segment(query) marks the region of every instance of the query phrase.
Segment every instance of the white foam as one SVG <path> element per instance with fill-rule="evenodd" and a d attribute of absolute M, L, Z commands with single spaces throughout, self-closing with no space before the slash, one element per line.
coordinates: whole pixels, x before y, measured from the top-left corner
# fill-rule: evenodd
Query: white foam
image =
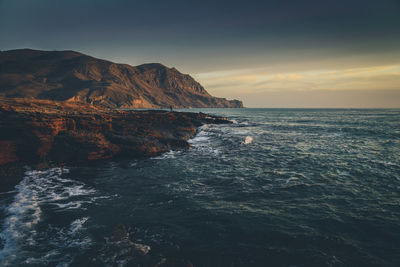
<path fill-rule="evenodd" d="M 221 151 L 219 149 L 215 148 L 215 146 L 212 142 L 211 136 L 215 135 L 211 132 L 213 126 L 209 125 L 205 125 L 201 127 L 200 126 L 200 130 L 196 136 L 188 141 L 194 149 L 201 153 L 207 154 L 220 155 Z"/>
<path fill-rule="evenodd" d="M 200 130 L 194 138 L 188 140 L 188 141 L 191 145 L 195 145 L 203 143 L 209 140 L 211 138 L 209 137 L 210 133 L 206 130 L 211 126 L 207 125 L 203 125 L 205 126 L 200 127 Z"/>
<path fill-rule="evenodd" d="M 164 153 L 159 156 L 150 158 L 153 159 L 158 160 L 165 159 L 177 158 L 175 157 L 181 153 L 181 151 L 175 151 L 171 150 L 169 151 Z"/>
<path fill-rule="evenodd" d="M 189 140 L 188 142 L 191 144 L 203 143 L 204 142 L 210 139 L 209 137 L 205 136 L 197 136 L 194 138 Z"/>
<path fill-rule="evenodd" d="M 253 138 L 251 136 L 247 136 L 243 142 L 241 143 L 244 144 L 251 144 L 253 142 Z"/>
<path fill-rule="evenodd" d="M 74 220 L 71 224 L 70 227 L 70 231 L 72 234 L 77 232 L 83 229 L 83 226 L 85 223 L 89 218 L 87 217 L 82 217 L 82 218 Z"/>
<path fill-rule="evenodd" d="M 81 208 L 84 203 L 89 203 L 90 200 L 85 201 L 76 199 L 77 196 L 91 196 L 96 192 L 79 181 L 62 178 L 62 175 L 70 171 L 65 168 L 52 168 L 44 171 L 31 170 L 25 171 L 25 176 L 21 182 L 15 187 L 17 193 L 14 197 L 12 203 L 7 206 L 4 211 L 7 216 L 3 222 L 0 237 L 4 245 L 0 252 L 0 266 L 13 266 L 18 258 L 18 263 L 33 264 L 41 265 L 48 260 L 43 257 L 49 257 L 58 253 L 57 251 L 51 251 L 52 254 L 47 254 L 38 258 L 31 256 L 24 259 L 29 246 L 35 246 L 38 235 L 44 233 L 37 233 L 36 226 L 42 221 L 42 205 L 52 205 L 61 210 Z M 59 235 L 63 235 L 61 242 L 58 246 L 63 246 L 68 239 L 77 246 L 86 244 L 90 241 L 85 237 L 74 237 L 83 227 L 84 223 L 88 220 L 88 217 L 83 217 L 72 222 L 68 230 L 61 229 L 55 230 Z M 50 236 L 48 242 L 57 243 L 58 237 Z M 62 254 L 63 258 L 70 257 Z M 52 225 L 48 225 L 49 230 Z"/>
<path fill-rule="evenodd" d="M 393 166 L 400 166 L 400 165 L 393 162 L 388 161 L 376 160 L 372 160 L 372 162 L 379 163 L 384 165 Z"/>
<path fill-rule="evenodd" d="M 350 176 L 349 172 L 345 171 L 343 171 L 337 170 L 337 174 L 340 176 Z"/>
<path fill-rule="evenodd" d="M 44 265 L 56 265 L 51 263 L 57 263 L 56 266 L 68 266 L 72 263 L 74 256 L 66 252 L 65 248 L 72 249 L 85 249 L 91 245 L 92 241 L 89 237 L 84 234 L 85 227 L 84 225 L 89 218 L 90 217 L 82 217 L 71 222 L 69 228 L 55 227 L 49 225 L 48 229 L 52 234 L 48 240 L 47 248 L 51 247 L 46 254 L 42 255 L 37 255 L 37 257 L 32 256 L 23 261 L 24 264 L 32 264 L 41 266 Z"/>
<path fill-rule="evenodd" d="M 205 139 L 199 138 L 197 139 L 192 141 L 191 143 L 194 149 L 195 149 L 199 152 L 207 154 L 211 154 L 218 155 L 222 152 L 220 150 L 214 147 L 213 146 L 213 145 L 208 142 L 209 138 Z"/>

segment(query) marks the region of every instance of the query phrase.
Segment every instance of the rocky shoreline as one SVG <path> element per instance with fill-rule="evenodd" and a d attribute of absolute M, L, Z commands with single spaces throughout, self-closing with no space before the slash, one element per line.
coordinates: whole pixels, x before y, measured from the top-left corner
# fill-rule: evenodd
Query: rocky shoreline
<path fill-rule="evenodd" d="M 173 112 L 157 110 L 130 111 L 109 109 L 91 105 L 43 100 L 14 98 L 0 98 L 0 166 L 6 166 L 12 164 L 34 164 L 49 163 L 61 165 L 81 164 L 108 159 L 138 158 L 155 156 L 173 149 L 181 149 L 189 147 L 187 140 L 194 136 L 197 132 L 198 127 L 204 124 L 222 124 L 231 122 L 225 118 L 212 116 L 203 113 Z"/>

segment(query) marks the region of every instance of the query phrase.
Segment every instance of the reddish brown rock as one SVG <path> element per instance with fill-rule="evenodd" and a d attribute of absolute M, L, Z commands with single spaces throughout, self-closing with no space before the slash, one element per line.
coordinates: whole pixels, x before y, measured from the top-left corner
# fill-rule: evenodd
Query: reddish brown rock
<path fill-rule="evenodd" d="M 16 162 L 25 163 L 51 162 L 72 164 L 104 159 L 117 158 L 133 158 L 154 156 L 172 149 L 179 149 L 188 147 L 187 139 L 195 135 L 198 127 L 205 123 L 231 123 L 227 120 L 219 117 L 214 117 L 201 113 L 192 113 L 157 111 L 129 111 L 113 110 L 90 105 L 43 100 L 0 98 L 0 165 Z"/>

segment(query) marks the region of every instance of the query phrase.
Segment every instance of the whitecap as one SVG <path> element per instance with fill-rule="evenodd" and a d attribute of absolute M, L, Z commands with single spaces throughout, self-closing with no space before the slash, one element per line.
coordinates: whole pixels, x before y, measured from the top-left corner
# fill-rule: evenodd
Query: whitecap
<path fill-rule="evenodd" d="M 210 139 L 209 137 L 205 136 L 198 136 L 194 138 L 189 140 L 188 142 L 191 144 L 195 144 L 202 143 Z"/>
<path fill-rule="evenodd" d="M 331 138 L 339 137 L 343 136 L 343 133 L 330 133 L 332 134 L 328 134 L 327 137 L 333 137 Z"/>
<path fill-rule="evenodd" d="M 150 158 L 156 160 L 170 159 L 177 158 L 175 157 L 181 153 L 181 151 L 175 151 L 171 150 L 169 151 L 164 153 L 159 156 Z"/>
<path fill-rule="evenodd" d="M 200 126 L 200 130 L 196 136 L 188 141 L 190 144 L 192 148 L 201 153 L 206 154 L 220 155 L 221 151 L 220 149 L 216 148 L 214 143 L 212 137 L 220 136 L 221 135 L 214 132 L 215 128 L 211 128 L 213 127 L 209 125 L 205 125 L 201 127 Z"/>
<path fill-rule="evenodd" d="M 14 266 L 22 263 L 29 264 L 36 264 L 40 265 L 48 261 L 42 256 L 37 258 L 33 255 L 28 256 L 30 247 L 37 245 L 36 240 L 43 238 L 43 234 L 47 236 L 48 233 L 38 232 L 37 225 L 42 222 L 43 206 L 53 205 L 60 210 L 76 209 L 81 208 L 84 204 L 92 202 L 90 198 L 86 200 L 78 200 L 76 196 L 92 196 L 96 191 L 79 181 L 63 178 L 62 175 L 70 171 L 65 168 L 53 168 L 43 171 L 27 170 L 23 179 L 15 188 L 16 194 L 9 205 L 4 208 L 4 212 L 6 216 L 2 224 L 0 235 L 3 246 L 0 250 L 0 266 Z M 55 232 L 59 235 L 63 235 L 62 239 L 65 245 L 67 240 L 77 245 L 75 246 L 91 243 L 87 237 L 74 237 L 74 234 L 80 231 L 88 218 L 84 217 L 72 222 L 68 230 L 60 228 Z M 57 242 L 58 237 L 50 235 L 48 242 Z M 48 257 L 59 253 L 53 250 L 52 254 L 46 255 Z M 48 224 L 48 230 L 52 227 Z M 62 241 L 59 246 L 63 246 Z"/>
<path fill-rule="evenodd" d="M 253 138 L 251 136 L 247 136 L 243 142 L 241 143 L 246 145 L 248 144 L 251 144 L 253 142 Z"/>
<path fill-rule="evenodd" d="M 287 179 L 286 182 L 287 183 L 293 181 L 295 181 L 300 180 L 296 177 L 291 177 Z"/>
<path fill-rule="evenodd" d="M 340 176 L 350 176 L 349 172 L 345 171 L 343 171 L 337 170 L 337 174 Z"/>
<path fill-rule="evenodd" d="M 389 166 L 399 166 L 399 165 L 393 162 L 389 161 L 376 160 L 372 160 L 373 162 Z"/>
<path fill-rule="evenodd" d="M 82 218 L 74 220 L 70 225 L 70 233 L 73 234 L 83 229 L 84 226 L 83 226 L 89 218 L 90 217 L 82 217 Z"/>
<path fill-rule="evenodd" d="M 192 144 L 190 145 L 195 145 L 203 143 L 209 140 L 210 138 L 210 132 L 206 131 L 206 129 L 208 130 L 210 126 L 209 125 L 205 125 L 201 127 L 200 126 L 200 131 L 198 132 L 194 138 L 188 140 L 188 143 Z"/>

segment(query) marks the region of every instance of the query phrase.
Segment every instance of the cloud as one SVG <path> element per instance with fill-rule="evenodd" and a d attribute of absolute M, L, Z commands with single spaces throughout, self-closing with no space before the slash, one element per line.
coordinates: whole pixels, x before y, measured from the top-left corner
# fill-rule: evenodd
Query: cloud
<path fill-rule="evenodd" d="M 273 74 L 266 72 L 261 69 L 224 71 L 198 74 L 194 76 L 211 91 L 214 87 L 223 88 L 225 84 L 228 88 L 239 87 L 245 88 L 250 87 L 259 92 L 263 90 L 267 91 L 278 87 L 283 89 L 298 90 L 311 90 L 315 89 L 322 90 L 352 90 L 374 88 L 382 87 L 382 89 L 395 89 L 398 85 L 398 81 L 400 78 L 400 64 L 398 65 L 379 66 L 319 71 L 313 71 Z"/>
<path fill-rule="evenodd" d="M 212 94 L 219 96 L 230 95 L 240 99 L 256 99 L 255 96 L 268 98 L 268 94 L 272 94 L 280 93 L 290 98 L 289 92 L 304 92 L 308 93 L 317 92 L 322 96 L 322 92 L 334 92 L 330 96 L 333 100 L 338 98 L 332 97 L 336 91 L 338 95 L 344 96 L 346 91 L 351 92 L 355 96 L 354 92 L 373 91 L 377 93 L 389 90 L 400 91 L 400 64 L 392 64 L 388 65 L 384 65 L 350 68 L 342 68 L 322 70 L 314 70 L 274 73 L 269 69 L 257 68 L 259 69 L 249 69 L 222 71 L 198 74 L 196 77 Z M 373 94 L 376 99 L 376 94 L 368 93 L 371 97 Z M 293 99 L 288 99 L 291 103 Z"/>

